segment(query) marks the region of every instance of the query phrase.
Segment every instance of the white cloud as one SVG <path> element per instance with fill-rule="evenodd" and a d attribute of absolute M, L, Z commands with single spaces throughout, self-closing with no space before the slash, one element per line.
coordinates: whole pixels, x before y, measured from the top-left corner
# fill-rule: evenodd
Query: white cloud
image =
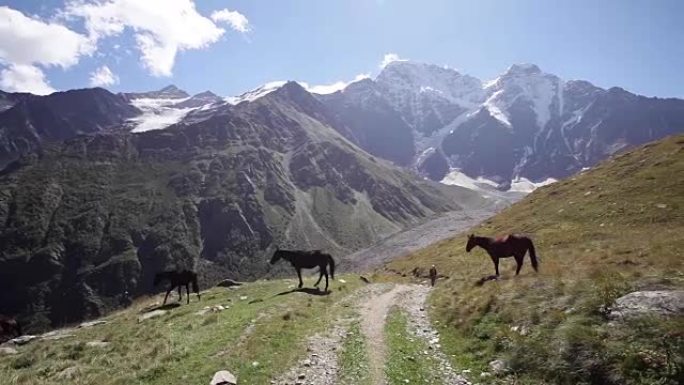
<path fill-rule="evenodd" d="M 217 22 L 226 22 L 235 30 L 242 33 L 245 33 L 249 31 L 249 22 L 247 18 L 242 14 L 236 11 L 231 11 L 227 9 L 222 9 L 224 10 L 214 11 L 211 15 L 211 19 Z"/>
<path fill-rule="evenodd" d="M 94 71 L 90 75 L 90 85 L 93 87 L 104 87 L 113 85 L 119 83 L 119 79 L 105 64 Z"/>
<path fill-rule="evenodd" d="M 197 12 L 194 2 L 190 0 L 109 0 L 94 2 L 85 2 L 81 0 L 75 0 L 68 3 L 65 14 L 69 17 L 81 17 L 85 19 L 85 25 L 93 41 L 122 33 L 126 27 L 134 31 L 137 47 L 141 54 L 141 63 L 155 76 L 171 76 L 177 53 L 181 51 L 205 48 L 218 41 L 225 31 L 208 18 Z"/>
<path fill-rule="evenodd" d="M 14 92 L 28 92 L 39 95 L 44 95 L 49 94 L 55 91 L 48 83 L 45 79 L 44 73 L 38 68 L 32 65 L 20 64 L 11 64 L 0 72 L 0 88 L 7 91 Z"/>
<path fill-rule="evenodd" d="M 368 78 L 370 78 L 370 74 L 359 74 L 351 82 L 338 81 L 334 83 L 325 85 L 318 85 L 310 86 L 305 83 L 300 83 L 310 92 L 318 94 L 329 94 L 338 91 L 342 90 L 352 83 Z"/>
<path fill-rule="evenodd" d="M 56 22 L 45 22 L 38 19 L 26 16 L 21 12 L 3 5 L 0 9 L 0 65 L 5 67 L 0 73 L 0 86 L 6 90 L 31 92 L 35 93 L 46 94 L 54 91 L 46 81 L 43 71 L 39 66 L 45 67 L 56 66 L 67 68 L 77 63 L 82 55 L 91 55 L 95 48 L 86 36 L 79 34 Z"/>
<path fill-rule="evenodd" d="M 382 69 L 386 67 L 389 63 L 397 61 L 408 61 L 405 59 L 403 59 L 399 57 L 396 53 L 388 53 L 386 54 L 385 54 L 382 61 L 379 66 Z"/>

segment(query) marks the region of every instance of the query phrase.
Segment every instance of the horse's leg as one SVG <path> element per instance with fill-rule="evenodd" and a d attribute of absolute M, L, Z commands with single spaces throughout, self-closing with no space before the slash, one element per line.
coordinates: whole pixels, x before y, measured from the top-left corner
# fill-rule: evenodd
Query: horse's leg
<path fill-rule="evenodd" d="M 303 287 L 303 283 L 301 275 L 301 268 L 297 267 L 296 268 L 296 269 L 299 281 L 299 286 L 297 286 L 301 289 Z"/>
<path fill-rule="evenodd" d="M 170 286 L 166 293 L 163 303 L 162 307 L 164 305 L 165 305 L 169 295 L 172 290 L 173 290 L 174 286 Z"/>
<path fill-rule="evenodd" d="M 186 294 L 187 304 L 189 304 L 190 300 L 189 283 L 186 283 Z"/>
<path fill-rule="evenodd" d="M 317 282 L 315 283 L 314 287 L 318 287 L 318 285 L 319 285 L 324 273 L 323 273 L 325 269 L 325 266 L 319 266 L 319 278 Z"/>
<path fill-rule="evenodd" d="M 500 275 L 499 272 L 499 258 L 497 257 L 492 256 L 492 260 L 494 264 L 495 268 L 496 276 L 498 277 Z"/>
<path fill-rule="evenodd" d="M 327 268 L 325 267 L 323 267 L 323 271 L 325 276 L 326 281 L 325 288 L 325 292 L 328 292 L 328 288 L 329 284 Z"/>
<path fill-rule="evenodd" d="M 180 284 L 176 287 L 178 288 L 178 293 L 179 297 L 178 302 L 180 303 L 182 299 L 182 287 Z"/>
<path fill-rule="evenodd" d="M 517 265 L 516 272 L 516 276 L 518 275 L 523 265 L 524 259 L 524 254 L 521 255 L 516 253 L 515 258 Z"/>

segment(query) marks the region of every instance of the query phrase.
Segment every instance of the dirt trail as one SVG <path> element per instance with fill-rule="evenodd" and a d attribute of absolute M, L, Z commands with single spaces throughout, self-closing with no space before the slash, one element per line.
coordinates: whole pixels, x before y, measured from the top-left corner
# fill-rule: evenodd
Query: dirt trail
<path fill-rule="evenodd" d="M 427 286 L 419 285 L 411 285 L 411 290 L 407 292 L 399 299 L 398 304 L 403 311 L 407 314 L 409 322 L 408 330 L 413 336 L 426 340 L 430 350 L 425 352 L 431 356 L 438 364 L 436 369 L 444 384 L 455 385 L 468 385 L 471 383 L 466 380 L 464 376 L 456 372 L 452 366 L 448 358 L 441 350 L 439 334 L 432 326 L 426 311 L 426 300 L 431 288 Z"/>
<path fill-rule="evenodd" d="M 386 384 L 384 369 L 386 354 L 386 347 L 384 335 L 384 328 L 387 315 L 390 309 L 396 301 L 396 297 L 412 289 L 409 285 L 396 285 L 389 291 L 374 297 L 367 301 L 361 310 L 361 328 L 366 340 L 369 360 L 370 375 L 372 384 Z"/>
<path fill-rule="evenodd" d="M 470 385 L 468 381 L 454 370 L 445 354 L 441 352 L 438 332 L 433 329 L 424 309 L 425 301 L 430 290 L 428 286 L 411 284 L 369 284 L 341 301 L 356 306 L 360 319 L 360 325 L 366 344 L 369 372 L 372 385 L 387 385 L 385 372 L 387 349 L 384 330 L 388 313 L 393 306 L 399 306 L 406 314 L 409 320 L 408 332 L 417 338 L 424 339 L 430 349 L 429 353 L 438 363 L 439 375 L 444 384 L 457 385 Z M 337 360 L 337 350 L 346 336 L 349 325 L 354 319 L 347 314 L 344 318 L 339 319 L 325 332 L 310 337 L 307 352 L 307 357 L 271 383 L 281 385 L 309 384 L 326 385 L 336 384 L 340 376 Z"/>
<path fill-rule="evenodd" d="M 338 319 L 334 323 L 327 331 L 310 336 L 307 345 L 307 355 L 294 366 L 270 382 L 273 385 L 302 385 L 306 384 L 325 385 L 332 385 L 337 383 L 339 378 L 339 369 L 337 357 L 337 351 L 347 334 L 349 326 L 355 319 L 354 314 L 349 313 Z M 389 285 L 368 285 L 343 298 L 337 305 L 345 307 L 357 308 L 370 298 L 374 298 L 389 289 Z"/>

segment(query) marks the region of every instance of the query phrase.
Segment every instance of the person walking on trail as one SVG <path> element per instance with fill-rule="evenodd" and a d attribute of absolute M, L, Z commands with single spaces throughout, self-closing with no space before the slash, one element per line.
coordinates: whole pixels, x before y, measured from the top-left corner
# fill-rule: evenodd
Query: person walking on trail
<path fill-rule="evenodd" d="M 437 277 L 437 271 L 435 265 L 433 264 L 430 269 L 429 271 L 429 275 L 431 282 L 431 286 L 434 287 Z"/>

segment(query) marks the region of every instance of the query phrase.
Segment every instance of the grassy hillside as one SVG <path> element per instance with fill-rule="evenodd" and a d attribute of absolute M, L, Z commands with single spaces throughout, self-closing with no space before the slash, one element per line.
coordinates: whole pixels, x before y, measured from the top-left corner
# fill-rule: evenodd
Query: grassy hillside
<path fill-rule="evenodd" d="M 426 270 L 432 264 L 451 279 L 440 282 L 431 297 L 431 317 L 440 324 L 443 345 L 459 365 L 487 370 L 487 363 L 495 359 L 508 360 L 512 374 L 505 380 L 493 378 L 482 380 L 494 382 L 585 384 L 673 384 L 682 382 L 684 347 L 681 332 L 684 328 L 684 317 L 674 319 L 642 318 L 627 322 L 609 322 L 604 309 L 618 297 L 634 290 L 684 288 L 684 136 L 676 136 L 618 155 L 585 173 L 537 190 L 521 201 L 472 230 L 475 234 L 491 236 L 517 232 L 531 236 L 541 258 L 539 274 L 532 271 L 527 256 L 521 276 L 514 277 L 515 262 L 509 258 L 501 262 L 502 279 L 477 285 L 479 279 L 495 272 L 492 263 L 484 250 L 477 248 L 469 254 L 465 252 L 467 233 L 439 243 L 388 265 L 389 269 L 408 274 L 416 267 Z"/>
<path fill-rule="evenodd" d="M 104 319 L 108 323 L 87 328 L 64 329 L 58 332 L 67 336 L 61 339 L 33 341 L 17 348 L 19 355 L 0 355 L 0 385 L 79 384 L 207 384 L 216 370 L 229 370 L 237 376 L 241 384 L 265 384 L 307 354 L 306 345 L 307 337 L 325 329 L 333 320 L 350 315 L 349 294 L 360 285 L 360 280 L 345 276 L 349 283 L 335 282 L 331 285 L 333 292 L 327 296 L 315 296 L 298 292 L 282 295 L 277 294 L 290 291 L 294 280 L 257 281 L 235 290 L 215 288 L 204 293 L 200 302 L 193 296 L 190 303 L 169 310 L 167 314 L 139 322 L 142 311 L 158 303 L 160 296 L 140 300 L 128 309 L 110 315 Z M 204 309 L 219 305 L 229 307 L 222 311 L 197 314 Z M 313 283 L 312 278 L 305 281 L 309 286 Z"/>

